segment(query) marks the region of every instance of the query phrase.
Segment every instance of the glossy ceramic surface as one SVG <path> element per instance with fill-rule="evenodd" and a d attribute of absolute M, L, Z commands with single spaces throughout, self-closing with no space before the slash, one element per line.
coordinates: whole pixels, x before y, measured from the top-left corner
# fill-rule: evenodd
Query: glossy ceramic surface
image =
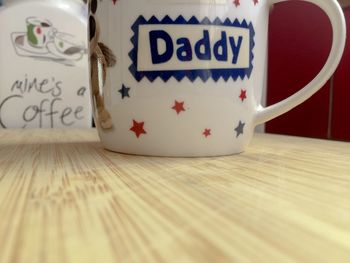
<path fill-rule="evenodd" d="M 96 38 L 110 48 L 117 60 L 116 65 L 106 69 L 107 80 L 98 84 L 103 93 L 104 103 L 97 106 L 96 118 L 101 139 L 106 148 L 117 152 L 147 155 L 172 156 L 203 156 L 224 155 L 242 152 L 251 139 L 255 126 L 279 115 L 304 101 L 321 87 L 334 71 L 340 59 L 344 47 L 345 37 L 344 19 L 340 8 L 336 1 L 310 1 L 324 9 L 329 16 L 334 30 L 334 42 L 330 57 L 324 69 L 307 87 L 289 99 L 266 109 L 260 106 L 262 91 L 266 82 L 267 42 L 268 18 L 270 7 L 278 1 L 256 0 L 237 1 L 181 0 L 121 0 L 117 1 L 91 1 L 93 5 L 90 20 L 96 21 Z M 99 112 L 103 112 L 105 118 L 109 113 L 111 125 L 107 128 L 99 125 Z M 96 47 L 92 43 L 91 51 Z"/>

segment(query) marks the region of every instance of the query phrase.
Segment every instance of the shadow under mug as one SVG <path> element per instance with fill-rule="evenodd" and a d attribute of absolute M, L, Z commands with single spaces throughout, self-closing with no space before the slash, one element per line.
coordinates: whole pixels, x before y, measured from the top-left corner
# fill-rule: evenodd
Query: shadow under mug
<path fill-rule="evenodd" d="M 242 152 L 249 143 L 253 135 L 255 127 L 284 113 L 303 102 L 321 88 L 334 72 L 341 58 L 344 49 L 346 33 L 344 15 L 336 0 L 306 0 L 319 6 L 329 17 L 333 30 L 333 44 L 328 60 L 319 74 L 305 87 L 290 97 L 274 105 L 264 108 L 260 103 L 263 90 L 266 84 L 267 60 L 267 36 L 269 11 L 272 5 L 282 0 L 256 0 L 238 1 L 214 0 L 136 0 L 100 1 L 90 0 L 90 37 L 92 98 L 95 110 L 95 119 L 101 140 L 105 148 L 117 152 L 143 155 L 189 157 L 228 155 Z"/>

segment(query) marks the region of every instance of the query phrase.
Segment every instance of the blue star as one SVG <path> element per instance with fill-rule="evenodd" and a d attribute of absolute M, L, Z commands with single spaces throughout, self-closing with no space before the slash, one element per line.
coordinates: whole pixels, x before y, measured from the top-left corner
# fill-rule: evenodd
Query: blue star
<path fill-rule="evenodd" d="M 125 97 L 129 97 L 130 99 L 129 90 L 130 92 L 130 88 L 126 87 L 123 83 L 121 90 L 120 88 L 119 92 L 121 95 L 123 100 Z"/>
<path fill-rule="evenodd" d="M 236 138 L 237 138 L 242 134 L 244 134 L 244 129 L 245 123 L 244 123 L 240 121 L 239 122 L 238 126 L 235 128 L 235 130 L 237 134 L 236 133 Z"/>

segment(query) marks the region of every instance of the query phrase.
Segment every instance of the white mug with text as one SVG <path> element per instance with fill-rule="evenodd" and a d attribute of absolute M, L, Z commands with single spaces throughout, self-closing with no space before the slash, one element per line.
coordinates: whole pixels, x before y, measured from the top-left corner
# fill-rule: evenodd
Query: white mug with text
<path fill-rule="evenodd" d="M 306 0 L 319 6 L 329 17 L 333 30 L 333 43 L 328 60 L 319 74 L 305 87 L 295 94 L 281 102 L 265 108 L 260 105 L 263 88 L 266 84 L 268 19 L 271 6 L 281 0 L 108 0 L 99 1 L 88 0 L 90 7 L 90 44 L 92 97 L 95 108 L 95 118 L 101 140 L 104 146 L 110 150 L 123 153 L 158 156 L 169 156 L 190 157 L 228 155 L 242 152 L 249 143 L 253 135 L 255 127 L 284 113 L 303 102 L 321 88 L 334 72 L 341 58 L 344 48 L 346 31 L 343 13 L 336 0 Z"/>

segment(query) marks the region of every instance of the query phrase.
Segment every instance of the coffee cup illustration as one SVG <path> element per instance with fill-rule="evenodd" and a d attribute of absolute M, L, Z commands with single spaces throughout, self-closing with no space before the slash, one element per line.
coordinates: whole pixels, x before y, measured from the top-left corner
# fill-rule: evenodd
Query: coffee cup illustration
<path fill-rule="evenodd" d="M 59 53 L 63 55 L 70 56 L 74 55 L 78 53 L 80 54 L 85 52 L 84 43 L 80 43 L 80 46 L 77 42 L 74 36 L 70 34 L 66 33 L 59 32 L 57 33 L 56 33 L 54 38 L 54 42 L 56 49 Z"/>
<path fill-rule="evenodd" d="M 30 17 L 26 19 L 27 29 L 27 39 L 30 46 L 37 48 L 42 48 L 46 46 L 47 42 L 49 42 L 50 41 L 55 30 L 54 29 L 51 22 L 46 19 L 42 19 L 35 17 Z"/>
<path fill-rule="evenodd" d="M 11 37 L 13 45 L 18 56 L 36 58 L 36 59 L 50 61 L 60 63 L 69 66 L 74 66 L 76 62 L 81 60 L 87 52 L 86 44 L 82 39 L 73 34 L 65 32 L 59 31 L 50 20 L 32 16 L 25 19 L 26 25 L 26 30 L 21 32 L 12 32 Z"/>

